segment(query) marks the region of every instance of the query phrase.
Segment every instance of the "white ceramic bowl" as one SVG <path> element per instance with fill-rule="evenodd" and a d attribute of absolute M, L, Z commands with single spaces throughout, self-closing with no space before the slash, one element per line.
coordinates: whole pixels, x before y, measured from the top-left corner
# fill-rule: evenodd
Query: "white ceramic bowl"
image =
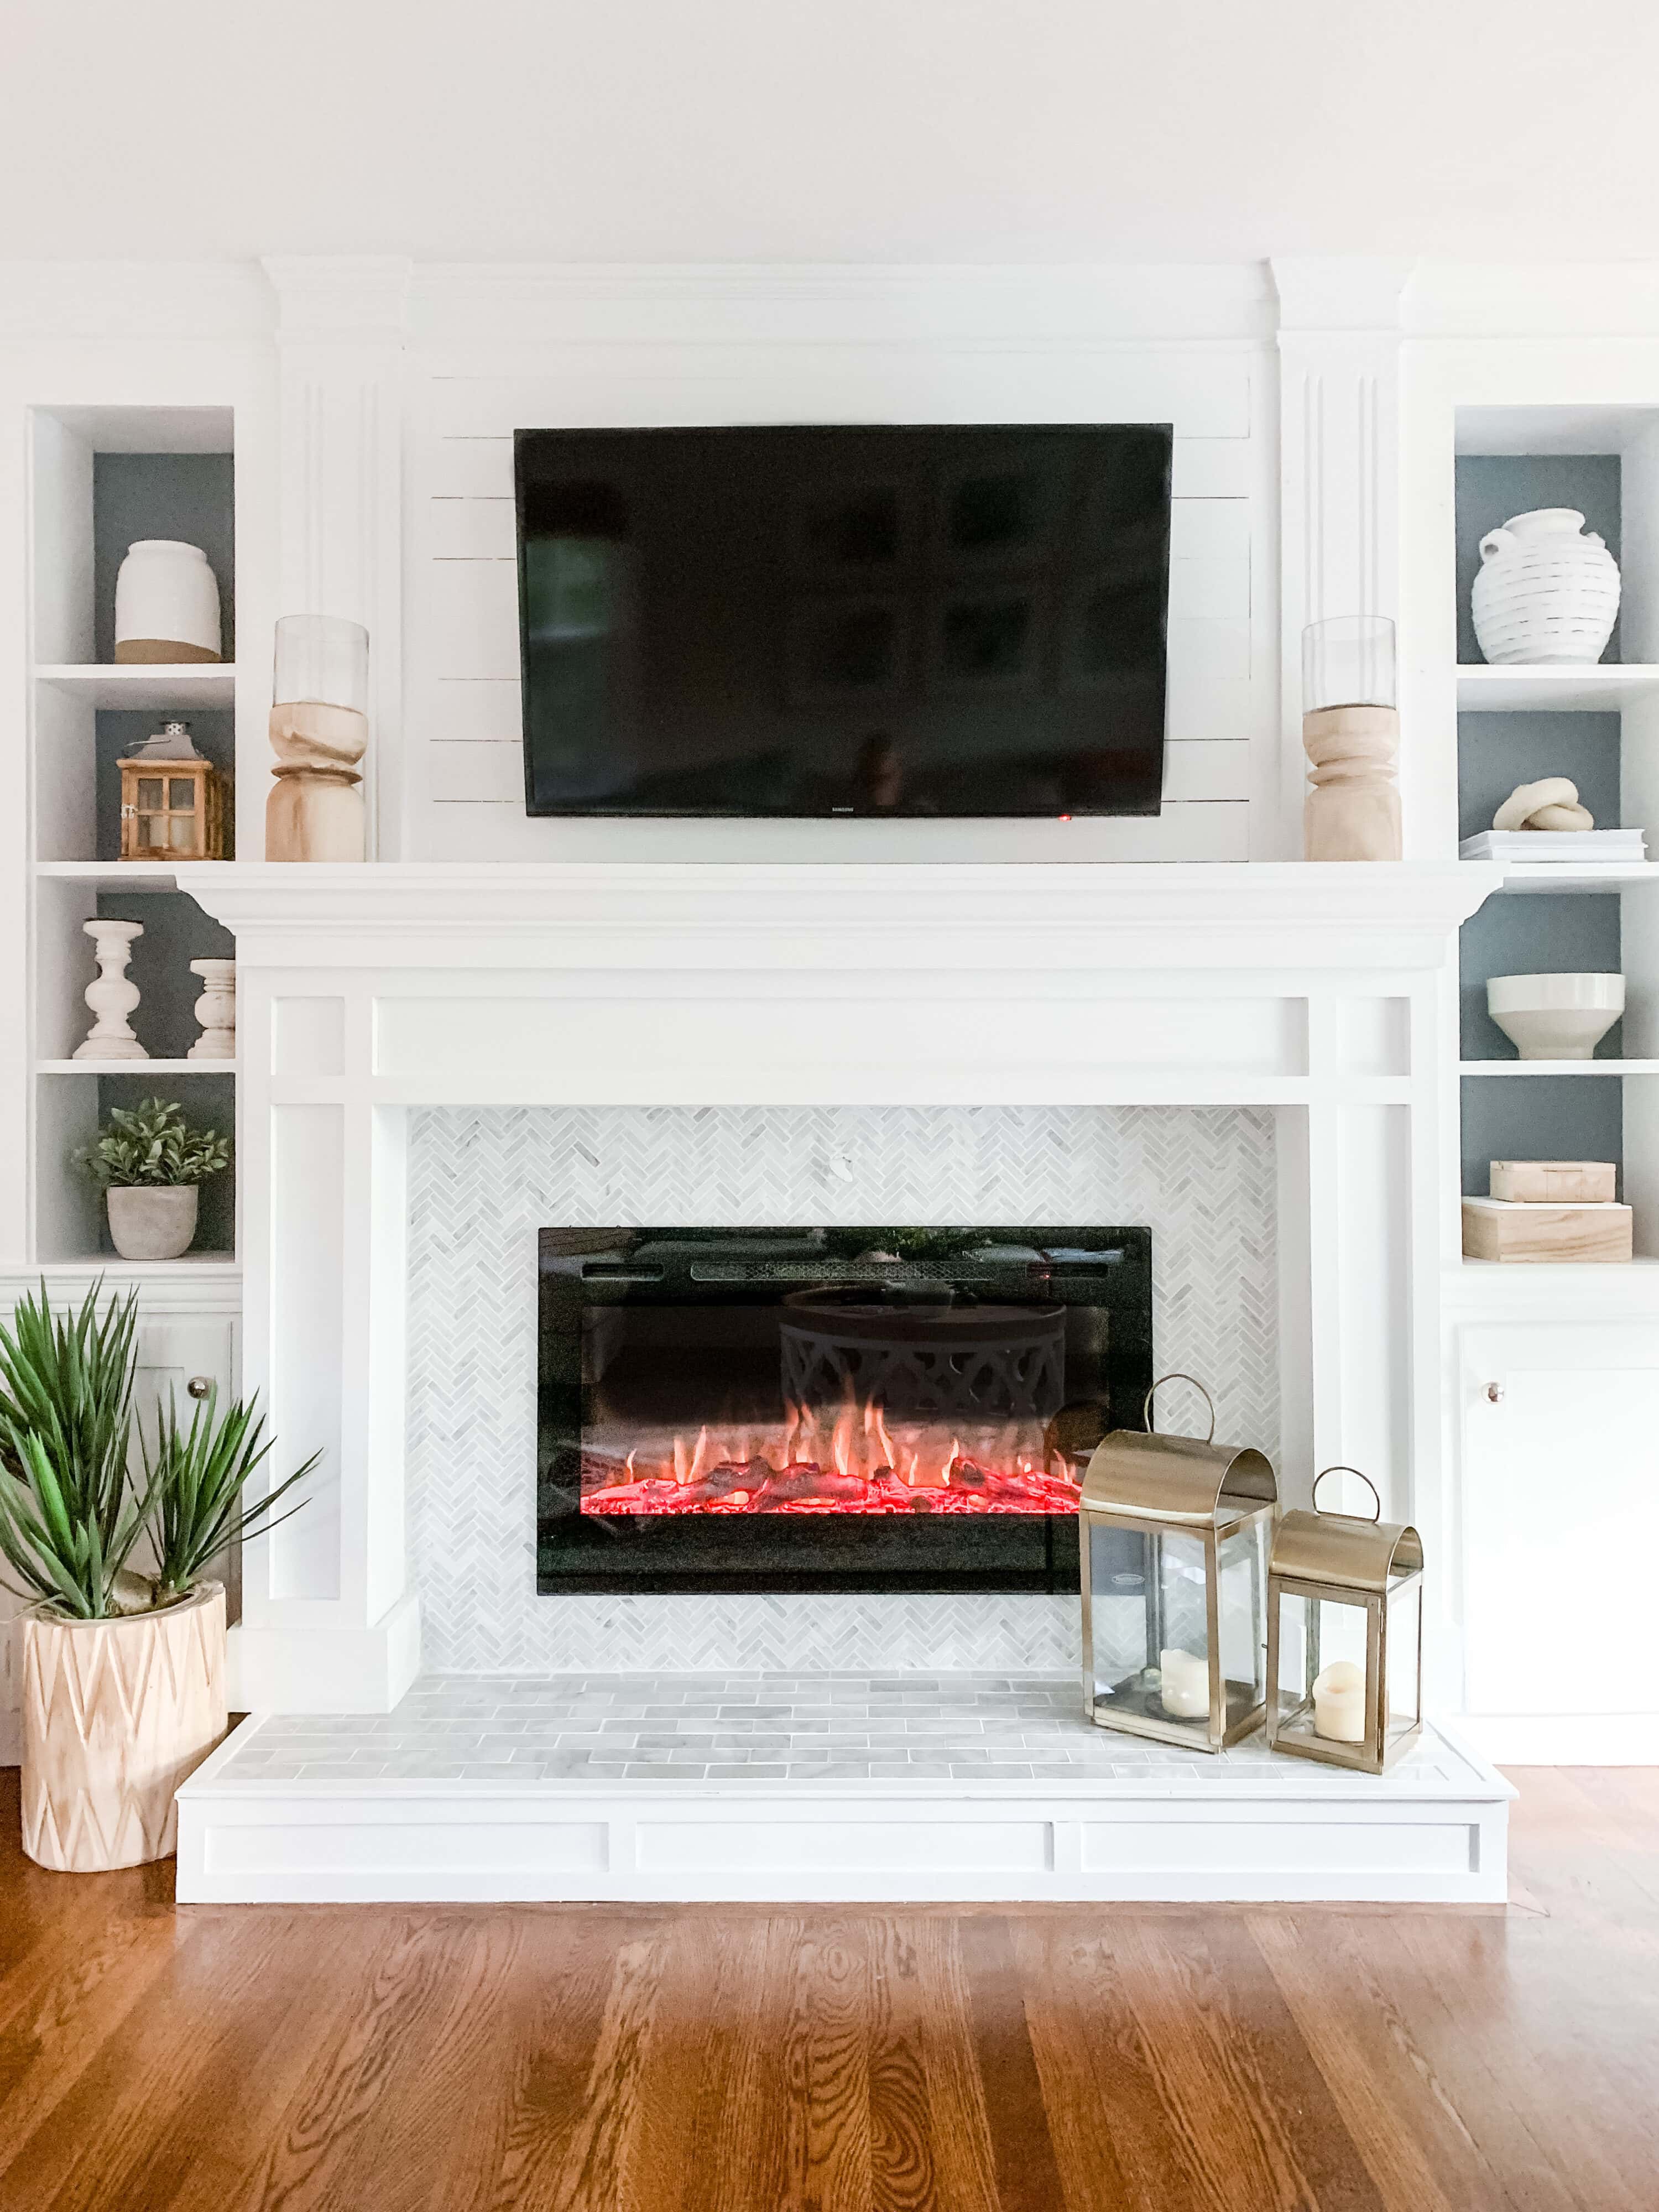
<path fill-rule="evenodd" d="M 1522 1060 L 1587 1060 L 1625 1008 L 1625 978 L 1620 974 L 1581 972 L 1495 976 L 1487 981 L 1488 1010 L 1494 1023 L 1511 1039 Z"/>

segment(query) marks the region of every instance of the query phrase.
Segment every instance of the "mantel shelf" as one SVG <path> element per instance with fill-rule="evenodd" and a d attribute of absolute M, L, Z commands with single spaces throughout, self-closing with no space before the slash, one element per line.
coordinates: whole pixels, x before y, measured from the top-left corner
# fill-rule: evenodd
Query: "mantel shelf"
<path fill-rule="evenodd" d="M 1588 664 L 1560 665 L 1459 665 L 1456 673 L 1457 708 L 1463 712 L 1512 711 L 1616 713 L 1641 699 L 1659 696 L 1659 666 L 1635 664 Z"/>
<path fill-rule="evenodd" d="M 1112 864 L 724 861 L 696 863 L 563 859 L 538 863 L 179 864 L 178 884 L 239 937 L 239 957 L 258 964 L 447 968 L 631 966 L 658 961 L 720 969 L 765 967 L 1030 969 L 1035 961 L 1046 972 L 1139 963 L 1223 972 L 1252 965 L 1310 969 L 1438 965 L 1448 934 L 1502 884 L 1501 867 L 1480 862 Z"/>
<path fill-rule="evenodd" d="M 219 663 L 131 665 L 62 664 L 38 665 L 33 671 L 37 681 L 82 697 L 97 708 L 163 712 L 234 708 L 237 671 L 234 664 Z"/>

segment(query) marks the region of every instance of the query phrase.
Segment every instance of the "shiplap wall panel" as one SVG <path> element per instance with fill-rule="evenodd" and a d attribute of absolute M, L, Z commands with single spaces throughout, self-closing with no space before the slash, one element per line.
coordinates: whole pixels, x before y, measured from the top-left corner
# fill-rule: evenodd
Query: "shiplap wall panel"
<path fill-rule="evenodd" d="M 573 346 L 552 371 L 525 375 L 446 376 L 433 379 L 431 424 L 440 435 L 495 436 L 504 429 L 555 422 L 572 427 L 753 422 L 1164 422 L 1181 438 L 1242 439 L 1250 436 L 1252 356 L 1242 349 L 1077 347 L 1036 351 L 1010 343 L 953 350 L 946 365 L 928 348 L 682 346 L 669 343 L 647 349 L 604 344 Z M 1079 393 L 1086 393 L 1088 414 L 1079 416 Z"/>
<path fill-rule="evenodd" d="M 1168 706 L 1169 757 L 1162 822 L 1122 824 L 1127 857 L 1246 857 L 1253 748 L 1275 726 L 1275 683 L 1264 592 L 1273 564 L 1271 480 L 1258 425 L 1260 361 L 1241 348 L 966 346 L 942 362 L 923 348 L 665 345 L 644 360 L 639 347 L 601 341 L 553 349 L 548 366 L 526 373 L 434 375 L 428 381 L 416 476 L 420 515 L 415 545 L 426 606 L 410 731 L 424 747 L 427 797 L 440 823 L 465 810 L 468 852 L 489 849 L 483 818 L 498 822 L 501 852 L 523 852 L 536 826 L 514 820 L 523 807 L 512 435 L 514 428 L 768 420 L 1160 421 L 1175 424 Z"/>

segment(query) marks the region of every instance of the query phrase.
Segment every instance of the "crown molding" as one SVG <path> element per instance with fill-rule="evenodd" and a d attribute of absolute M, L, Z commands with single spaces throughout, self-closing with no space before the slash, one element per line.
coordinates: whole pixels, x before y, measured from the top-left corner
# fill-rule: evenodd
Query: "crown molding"
<path fill-rule="evenodd" d="M 0 262 L 0 339 L 27 341 L 160 339 L 213 340 L 250 339 L 269 342 L 274 325 L 270 290 L 251 262 Z"/>
<path fill-rule="evenodd" d="M 1615 263 L 1553 264 L 1425 262 L 1419 265 L 1406 296 L 1405 330 L 1413 339 L 1493 340 L 1518 337 L 1581 342 L 1601 336 L 1659 338 L 1659 259 Z"/>
<path fill-rule="evenodd" d="M 1275 257 L 1269 264 L 1277 297 L 1280 337 L 1300 332 L 1399 335 L 1403 299 L 1416 265 L 1408 259 L 1362 257 Z"/>
<path fill-rule="evenodd" d="M 277 343 L 379 343 L 402 346 L 406 335 L 413 261 L 401 256 L 278 256 L 265 257 L 260 264 L 277 301 Z"/>
<path fill-rule="evenodd" d="M 934 345 L 1016 343 L 1033 348 L 1205 340 L 1270 343 L 1274 325 L 1273 293 L 1263 263 L 1221 264 L 993 265 L 424 264 L 415 271 L 410 317 L 413 336 L 429 344 L 662 340 L 731 342 L 736 313 L 744 342 Z"/>

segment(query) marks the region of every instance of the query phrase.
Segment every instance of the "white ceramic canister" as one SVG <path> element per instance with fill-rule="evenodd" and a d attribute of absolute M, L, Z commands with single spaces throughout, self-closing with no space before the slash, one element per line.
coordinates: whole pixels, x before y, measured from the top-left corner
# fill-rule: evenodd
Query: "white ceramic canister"
<path fill-rule="evenodd" d="M 1584 516 L 1576 509 L 1547 508 L 1516 515 L 1480 540 L 1481 568 L 1471 592 L 1474 624 L 1482 653 L 1488 664 L 1586 664 L 1598 661 L 1617 618 L 1620 592 L 1620 569 L 1598 534 L 1583 532 Z"/>
<path fill-rule="evenodd" d="M 156 664 L 217 661 L 222 658 L 220 600 L 216 579 L 203 550 L 181 541 L 140 540 L 131 544 L 118 574 L 115 599 L 115 662 L 121 664 Z"/>

